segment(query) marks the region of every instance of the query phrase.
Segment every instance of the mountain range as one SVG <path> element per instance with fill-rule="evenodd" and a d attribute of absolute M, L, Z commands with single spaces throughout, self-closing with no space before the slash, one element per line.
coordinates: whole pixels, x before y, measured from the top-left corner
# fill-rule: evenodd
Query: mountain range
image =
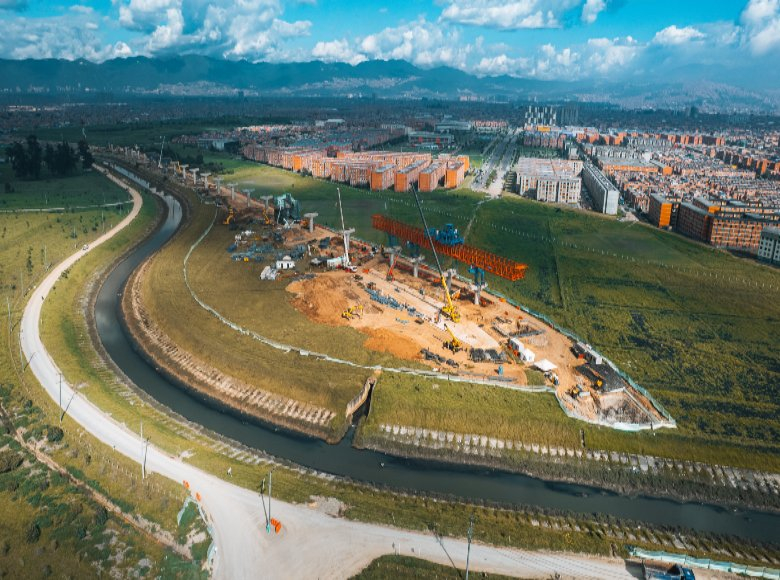
<path fill-rule="evenodd" d="M 633 84 L 599 81 L 548 81 L 502 76 L 479 77 L 454 68 L 442 67 L 423 69 L 401 60 L 367 61 L 355 66 L 343 63 L 305 62 L 281 63 L 234 61 L 194 55 L 165 58 L 132 57 L 96 63 L 85 60 L 0 60 L 0 93 L 78 93 L 91 92 L 133 95 L 149 94 L 191 96 L 215 95 L 278 96 L 375 96 L 379 98 L 452 98 L 469 97 L 518 101 L 533 99 L 610 102 L 616 104 L 630 103 L 631 108 L 681 108 L 694 105 L 703 110 L 777 111 L 780 100 L 777 92 L 744 89 L 728 85 L 697 80 L 684 71 L 667 82 Z"/>

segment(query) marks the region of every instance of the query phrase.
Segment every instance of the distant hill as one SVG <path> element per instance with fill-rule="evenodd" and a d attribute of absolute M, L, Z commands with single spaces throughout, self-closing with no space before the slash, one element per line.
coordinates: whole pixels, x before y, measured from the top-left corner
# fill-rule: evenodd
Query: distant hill
<path fill-rule="evenodd" d="M 203 95 L 238 95 L 342 96 L 353 95 L 405 98 L 457 98 L 461 96 L 500 97 L 512 100 L 536 98 L 610 102 L 637 107 L 677 107 L 693 105 L 727 110 L 734 109 L 777 110 L 777 94 L 752 91 L 721 85 L 685 82 L 688 71 L 682 71 L 675 81 L 664 84 L 633 85 L 624 83 L 543 81 L 506 76 L 480 77 L 449 67 L 423 69 L 401 60 L 369 61 L 356 65 L 319 62 L 273 63 L 223 60 L 204 56 L 190 55 L 170 58 L 135 57 L 95 63 L 84 60 L 0 60 L 0 92 L 25 93 L 95 92 L 120 94 Z"/>

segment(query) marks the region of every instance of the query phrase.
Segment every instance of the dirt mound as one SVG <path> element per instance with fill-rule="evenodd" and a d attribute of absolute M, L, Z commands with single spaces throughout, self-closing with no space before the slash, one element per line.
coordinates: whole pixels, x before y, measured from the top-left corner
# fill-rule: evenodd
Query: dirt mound
<path fill-rule="evenodd" d="M 292 301 L 293 306 L 314 321 L 334 325 L 346 325 L 347 321 L 341 317 L 342 312 L 357 302 L 358 296 L 351 288 L 344 288 L 343 272 L 341 278 L 325 274 L 318 275 L 314 278 L 296 281 L 287 286 L 287 290 L 296 296 Z"/>
<path fill-rule="evenodd" d="M 419 358 L 419 353 L 421 346 L 409 338 L 388 330 L 382 329 L 361 328 L 360 330 L 365 333 L 370 335 L 364 344 L 367 349 L 382 352 L 386 352 L 405 359 L 414 359 Z"/>

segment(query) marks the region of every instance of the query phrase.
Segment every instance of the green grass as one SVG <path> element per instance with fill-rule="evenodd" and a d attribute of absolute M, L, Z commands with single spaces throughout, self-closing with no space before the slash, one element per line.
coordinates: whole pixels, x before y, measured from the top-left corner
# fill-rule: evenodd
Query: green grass
<path fill-rule="evenodd" d="M 95 519 L 98 508 L 89 495 L 23 452 L 25 464 L 13 471 L 0 475 L 0 575 L 37 577 L 45 575 L 49 569 L 64 576 L 89 577 L 96 575 L 100 566 L 105 571 L 114 566 L 123 576 L 148 557 L 152 574 L 190 576 L 191 566 L 120 520 L 110 517 L 104 522 Z M 12 415 L 15 426 L 26 429 L 25 437 L 44 442 L 49 425 L 58 425 L 59 411 L 28 372 L 20 376 L 20 364 L 16 357 L 18 350 L 18 320 L 30 288 L 44 276 L 47 263 L 56 262 L 102 233 L 101 212 L 93 210 L 73 213 L 0 214 L 0 297 L 10 302 L 14 331 L 10 338 L 6 328 L 0 336 L 0 404 Z M 106 492 L 120 505 L 130 505 L 135 499 L 120 492 L 135 485 L 128 475 L 130 466 L 83 432 L 66 417 L 62 425 L 65 435 L 63 441 L 47 447 L 51 456 L 90 486 Z M 68 178 L 50 183 L 53 195 L 64 194 L 70 186 Z M 0 426 L 0 449 L 6 446 L 19 450 L 17 443 Z M 26 534 L 32 522 L 39 526 L 41 537 L 34 543 L 27 543 Z M 122 218 L 118 209 L 104 212 L 107 229 Z M 107 561 L 124 551 L 126 557 L 122 563 Z M 54 320 L 44 314 L 42 325 L 45 331 Z M 154 513 L 166 514 L 157 502 Z M 157 492 L 157 486 L 145 493 Z M 115 535 L 117 543 L 108 542 Z"/>
<path fill-rule="evenodd" d="M 392 425 L 421 426 L 459 433 L 472 433 L 511 440 L 578 447 L 578 425 L 563 414 L 553 396 L 549 394 L 527 393 L 489 386 L 423 379 L 416 377 L 383 373 L 372 397 L 371 412 L 365 426 L 368 433 L 375 432 L 380 423 Z M 485 420 L 486 414 L 490 414 L 490 420 Z"/>
<path fill-rule="evenodd" d="M 39 208 L 44 209 L 63 208 L 67 211 L 71 209 L 129 201 L 130 198 L 126 191 L 104 178 L 94 170 L 63 178 L 45 178 L 38 180 L 19 180 L 14 177 L 9 164 L 2 164 L 0 168 L 0 184 L 9 184 L 13 190 L 12 192 L 0 192 L 0 211 L 24 208 Z"/>
<path fill-rule="evenodd" d="M 222 119 L 207 123 L 184 119 L 182 120 L 128 123 L 124 124 L 98 125 L 86 127 L 87 138 L 91 146 L 107 146 L 111 144 L 117 146 L 132 146 L 137 145 L 151 151 L 155 150 L 159 153 L 162 135 L 166 137 L 166 147 L 172 138 L 181 135 L 195 135 L 214 130 L 228 130 L 233 128 L 242 121 L 238 119 Z M 81 125 L 69 127 L 59 128 L 37 128 L 31 131 L 42 141 L 60 141 L 64 139 L 75 145 L 83 137 Z M 14 139 L 23 139 L 30 133 L 30 129 L 16 131 Z"/>
<path fill-rule="evenodd" d="M 659 452 L 684 453 L 680 440 L 697 441 L 708 447 L 726 443 L 741 449 L 753 447 L 756 453 L 745 459 L 757 466 L 777 468 L 780 445 L 780 357 L 775 336 L 780 313 L 779 290 L 767 290 L 764 286 L 780 287 L 780 276 L 778 272 L 646 226 L 626 224 L 574 211 L 561 211 L 523 200 L 511 199 L 483 205 L 469 241 L 529 263 L 527 279 L 515 284 L 492 279 L 493 286 L 572 330 L 603 352 L 664 404 L 678 422 L 680 432 L 657 436 Z M 517 230 L 520 234 L 501 232 L 500 226 Z"/>
<path fill-rule="evenodd" d="M 464 578 L 465 570 L 454 569 L 451 565 L 447 566 L 408 556 L 399 556 L 387 555 L 374 560 L 368 567 L 352 578 L 356 580 L 394 580 L 398 578 L 415 578 L 421 580 L 432 580 L 448 578 Z M 472 568 L 471 573 L 477 577 L 495 580 L 501 580 L 509 577 L 492 574 L 475 573 Z"/>
<path fill-rule="evenodd" d="M 233 241 L 235 232 L 220 224 L 213 228 L 209 235 L 191 256 L 188 270 L 191 284 L 198 296 L 225 316 L 247 328 L 271 339 L 290 344 L 309 350 L 347 359 L 363 365 L 407 366 L 411 363 L 385 354 L 367 350 L 364 346 L 367 336 L 352 328 L 313 323 L 292 305 L 293 294 L 285 289 L 291 280 L 259 281 L 261 270 L 273 260 L 273 254 L 264 262 L 234 262 L 225 250 Z M 305 259 L 298 261 L 298 272 L 304 271 L 308 266 Z M 224 348 L 215 342 L 209 349 L 219 349 L 220 357 Z M 365 293 L 357 300 L 364 301 L 369 297 Z"/>

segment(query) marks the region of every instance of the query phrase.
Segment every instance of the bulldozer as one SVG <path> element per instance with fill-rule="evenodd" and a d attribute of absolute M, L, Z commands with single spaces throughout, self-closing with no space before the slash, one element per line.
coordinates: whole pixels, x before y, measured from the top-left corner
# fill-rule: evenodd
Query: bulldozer
<path fill-rule="evenodd" d="M 454 353 L 459 352 L 462 348 L 462 344 L 459 340 L 455 335 L 449 326 L 445 324 L 445 328 L 451 336 L 451 339 L 444 342 L 443 345 L 444 348 Z"/>
<path fill-rule="evenodd" d="M 363 305 L 357 305 L 355 306 L 351 306 L 347 309 L 342 312 L 342 318 L 349 320 L 351 320 L 356 317 L 362 318 L 363 309 Z"/>

